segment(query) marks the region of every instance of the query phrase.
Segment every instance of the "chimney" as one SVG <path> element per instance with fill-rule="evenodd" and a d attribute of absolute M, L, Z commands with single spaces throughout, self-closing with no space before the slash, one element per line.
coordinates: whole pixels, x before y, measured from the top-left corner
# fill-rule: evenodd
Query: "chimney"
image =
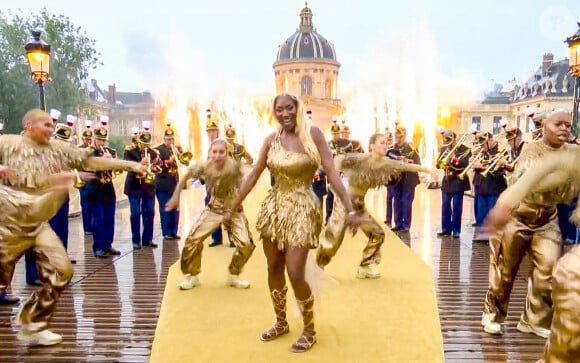
<path fill-rule="evenodd" d="M 545 76 L 547 72 L 550 68 L 552 66 L 554 57 L 553 53 L 546 53 L 543 55 L 542 68 L 542 75 Z"/>
<path fill-rule="evenodd" d="M 107 102 L 114 105 L 116 102 L 116 87 L 113 83 L 113 85 L 109 85 L 108 87 Z"/>

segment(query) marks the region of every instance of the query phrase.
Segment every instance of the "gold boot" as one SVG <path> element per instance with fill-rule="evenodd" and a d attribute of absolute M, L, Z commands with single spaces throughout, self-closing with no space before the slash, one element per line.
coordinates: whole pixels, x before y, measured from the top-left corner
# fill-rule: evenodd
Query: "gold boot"
<path fill-rule="evenodd" d="M 304 329 L 299 339 L 291 346 L 291 350 L 296 353 L 304 352 L 310 349 L 316 342 L 316 334 L 314 328 L 314 312 L 313 314 L 314 298 L 312 294 L 308 299 L 304 300 L 297 300 L 300 310 L 302 314 L 304 325 Z"/>
<path fill-rule="evenodd" d="M 263 341 L 270 341 L 275 339 L 282 335 L 289 333 L 289 327 L 288 323 L 286 319 L 286 298 L 288 289 L 285 285 L 281 291 L 275 289 L 271 291 L 271 296 L 276 316 L 276 322 L 271 328 L 266 331 L 262 333 L 260 339 Z"/>

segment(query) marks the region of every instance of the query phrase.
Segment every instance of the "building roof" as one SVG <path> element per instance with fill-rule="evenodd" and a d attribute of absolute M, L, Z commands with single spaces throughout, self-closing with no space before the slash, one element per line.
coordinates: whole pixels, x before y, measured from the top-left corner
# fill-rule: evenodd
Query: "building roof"
<path fill-rule="evenodd" d="M 303 59 L 316 59 L 337 62 L 336 53 L 334 49 L 334 45 L 316 31 L 312 23 L 312 11 L 306 4 L 300 14 L 301 21 L 298 29 L 284 42 L 280 45 L 277 53 L 276 62 Z"/>
<path fill-rule="evenodd" d="M 138 104 L 153 103 L 154 100 L 150 92 L 142 92 L 138 93 L 132 92 L 116 92 L 115 99 L 117 104 L 128 105 Z"/>

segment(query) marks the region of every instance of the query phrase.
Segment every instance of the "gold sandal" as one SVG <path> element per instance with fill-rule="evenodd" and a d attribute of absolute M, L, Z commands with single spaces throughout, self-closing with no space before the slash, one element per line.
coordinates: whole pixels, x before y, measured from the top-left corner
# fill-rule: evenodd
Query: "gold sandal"
<path fill-rule="evenodd" d="M 310 336 L 303 333 L 301 336 L 291 347 L 292 352 L 297 353 L 305 352 L 312 348 L 312 347 L 316 342 L 316 336 L 314 335 Z"/>
<path fill-rule="evenodd" d="M 260 339 L 263 341 L 270 341 L 275 339 L 285 334 L 289 333 L 289 324 L 286 322 L 276 322 L 276 324 L 266 331 L 262 333 Z"/>

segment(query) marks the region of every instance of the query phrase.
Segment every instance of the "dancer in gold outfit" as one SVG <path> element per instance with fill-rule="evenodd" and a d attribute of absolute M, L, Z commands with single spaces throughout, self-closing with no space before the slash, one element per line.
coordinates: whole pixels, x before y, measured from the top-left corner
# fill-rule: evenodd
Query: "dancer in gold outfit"
<path fill-rule="evenodd" d="M 490 334 L 502 334 L 501 324 L 506 317 L 511 290 L 520 264 L 524 255 L 529 254 L 531 267 L 525 309 L 517 326 L 520 332 L 535 334 L 547 338 L 552 318 L 552 292 L 551 281 L 553 268 L 561 253 L 561 237 L 557 222 L 556 204 L 569 202 L 571 185 L 567 183 L 552 189 L 531 194 L 522 200 L 512 214 L 505 227 L 490 239 L 490 260 L 489 287 L 484 303 L 482 322 L 485 331 Z M 537 161 L 553 153 L 570 150 L 573 146 L 566 143 L 570 133 L 571 123 L 569 112 L 556 110 L 548 115 L 543 124 L 543 135 L 541 140 L 535 141 L 525 146 L 519 158 L 512 179 L 515 183 L 523 173 L 534 168 Z"/>
<path fill-rule="evenodd" d="M 549 338 L 547 340 L 543 359 L 537 363 L 553 363 L 574 362 L 580 355 L 580 246 L 576 246 L 559 259 L 552 273 L 552 291 L 553 315 Z M 528 194 L 550 190 L 573 183 L 576 194 L 580 188 L 580 147 L 574 147 L 569 151 L 558 151 L 544 157 L 531 169 L 521 176 L 519 180 L 503 194 L 487 220 L 487 227 L 493 230 L 503 227 L 507 222 L 512 211 Z M 570 220 L 580 227 L 580 206 L 576 208 Z"/>
<path fill-rule="evenodd" d="M 61 336 L 47 330 L 48 324 L 54 313 L 58 298 L 72 277 L 72 267 L 68 256 L 62 244 L 55 233 L 44 219 L 37 225 L 30 225 L 25 219 L 13 221 L 13 225 L 5 225 L 2 233 L 3 243 L 3 250 L 0 262 L 0 289 L 4 290 L 11 280 L 16 263 L 25 250 L 32 249 L 36 253 L 42 287 L 36 291 L 22 304 L 18 317 L 21 327 L 18 338 L 29 343 L 45 345 L 57 344 L 62 340 Z M 85 170 L 99 170 L 122 169 L 143 173 L 146 169 L 142 164 L 103 158 L 91 157 L 92 149 L 81 149 L 72 146 L 68 143 L 50 139 L 54 130 L 53 122 L 48 113 L 38 109 L 33 109 L 25 114 L 22 121 L 24 131 L 23 135 L 0 135 L 0 165 L 19 171 L 14 178 L 3 178 L 3 184 L 30 195 L 36 195 L 47 191 L 47 176 L 74 168 Z"/>
<path fill-rule="evenodd" d="M 304 329 L 300 337 L 291 347 L 293 352 L 303 352 L 309 350 L 316 342 L 313 307 L 314 300 L 310 287 L 305 278 L 305 267 L 310 248 L 317 247 L 322 224 L 321 208 L 311 186 L 312 177 L 321 163 L 335 192 L 345 204 L 347 224 L 355 229 L 358 224 L 358 219 L 338 174 L 333 164 L 333 157 L 320 128 L 311 125 L 305 116 L 302 103 L 294 96 L 282 93 L 274 99 L 273 108 L 274 115 L 280 126 L 278 130 L 268 136 L 264 142 L 257 161 L 252 171 L 248 174 L 232 204 L 232 211 L 236 209 L 254 186 L 262 172 L 267 166 L 275 179 L 275 183 L 262 204 L 258 216 L 257 227 L 261 236 L 268 266 L 268 282 L 277 322 L 260 336 L 263 341 L 269 341 L 289 332 L 289 327 L 286 318 L 286 300 L 287 290 L 285 276 L 285 269 L 290 279 L 303 319 Z"/>
<path fill-rule="evenodd" d="M 203 241 L 222 223 L 224 211 L 229 210 L 232 199 L 240 184 L 243 176 L 240 162 L 228 157 L 226 140 L 216 138 L 211 144 L 209 152 L 209 160 L 193 164 L 180 180 L 171 198 L 166 205 L 167 211 L 177 208 L 181 191 L 189 179 L 204 179 L 211 197 L 207 205 L 187 236 L 181 256 L 181 269 L 184 276 L 178 286 L 183 290 L 187 290 L 199 285 L 198 275 L 201 271 L 201 256 L 203 248 Z M 227 284 L 237 288 L 248 288 L 251 283 L 239 277 L 244 266 L 253 253 L 255 246 L 250 235 L 247 219 L 241 207 L 235 209 L 228 224 L 231 240 L 236 248 L 229 266 L 229 274 Z"/>
<path fill-rule="evenodd" d="M 380 224 L 367 212 L 364 201 L 367 191 L 385 184 L 402 172 L 429 171 L 425 167 L 415 164 L 405 163 L 386 157 L 387 143 L 387 137 L 383 134 L 378 133 L 371 136 L 369 142 L 369 154 L 348 154 L 336 157 L 337 167 L 344 175 L 347 181 L 347 189 L 352 205 L 361 218 L 361 228 L 369 240 L 363 251 L 363 257 L 357 272 L 357 278 L 379 278 L 381 273 L 375 267 L 381 262 L 381 247 L 385 238 L 385 234 Z M 346 209 L 340 200 L 335 199 L 332 214 L 326 228 L 325 237 L 317 252 L 317 263 L 323 269 L 336 254 L 343 241 L 346 229 L 345 220 Z"/>

